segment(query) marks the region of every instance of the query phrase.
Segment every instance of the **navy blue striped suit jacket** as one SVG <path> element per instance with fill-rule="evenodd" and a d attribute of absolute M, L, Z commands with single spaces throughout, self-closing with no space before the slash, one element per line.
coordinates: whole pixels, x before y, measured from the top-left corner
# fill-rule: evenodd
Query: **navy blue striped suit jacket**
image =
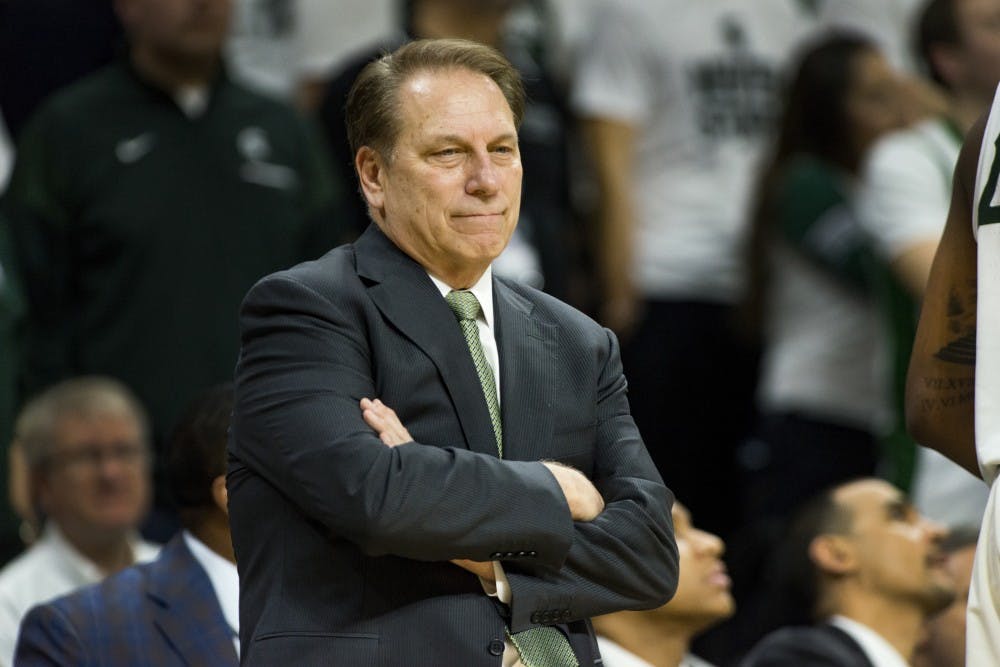
<path fill-rule="evenodd" d="M 15 656 L 15 665 L 34 666 L 117 667 L 234 666 L 238 663 L 231 630 L 225 619 L 207 574 L 190 552 L 180 534 L 165 545 L 156 561 L 132 567 L 98 584 L 33 608 L 22 623 Z"/>

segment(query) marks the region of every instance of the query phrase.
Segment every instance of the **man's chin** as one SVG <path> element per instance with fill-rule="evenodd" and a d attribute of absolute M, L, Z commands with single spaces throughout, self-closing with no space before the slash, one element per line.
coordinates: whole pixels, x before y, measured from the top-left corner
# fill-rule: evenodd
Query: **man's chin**
<path fill-rule="evenodd" d="M 930 588 L 923 597 L 923 607 L 927 616 L 933 616 L 943 611 L 947 608 L 955 601 L 957 594 L 953 588 L 941 585 Z"/>

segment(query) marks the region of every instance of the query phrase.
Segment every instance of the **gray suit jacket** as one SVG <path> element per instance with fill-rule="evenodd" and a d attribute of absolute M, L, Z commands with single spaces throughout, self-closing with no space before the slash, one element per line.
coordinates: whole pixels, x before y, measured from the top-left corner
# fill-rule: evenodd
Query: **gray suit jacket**
<path fill-rule="evenodd" d="M 372 225 L 355 244 L 337 248 L 320 259 L 265 278 L 246 296 L 241 313 L 242 349 L 237 371 L 228 481 L 231 523 L 241 579 L 241 636 L 244 665 L 499 665 L 507 624 L 514 632 L 542 624 L 561 626 L 584 665 L 599 659 L 587 617 L 624 608 L 647 608 L 665 603 L 677 584 L 677 557 L 670 517 L 672 497 L 653 466 L 630 416 L 615 336 L 569 306 L 529 288 L 494 278 L 494 302 L 500 363 L 504 461 L 498 459 L 493 431 L 479 381 L 457 321 L 424 270 Z M 607 509 L 592 523 L 573 523 L 559 487 L 540 459 L 563 461 L 587 473 L 604 497 Z M 364 422 L 357 402 L 364 397 L 378 397 L 395 410 L 416 441 L 393 449 L 384 445 Z M 485 595 L 477 578 L 447 561 L 457 559 L 502 560 L 514 596 L 510 608 Z"/>

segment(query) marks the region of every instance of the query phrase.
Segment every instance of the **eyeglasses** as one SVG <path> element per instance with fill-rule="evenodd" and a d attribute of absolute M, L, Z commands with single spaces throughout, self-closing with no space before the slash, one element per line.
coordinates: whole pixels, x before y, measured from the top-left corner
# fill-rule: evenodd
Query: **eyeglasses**
<path fill-rule="evenodd" d="M 99 470 L 105 462 L 113 462 L 132 467 L 137 467 L 141 464 L 145 464 L 148 457 L 147 449 L 139 443 L 122 442 L 109 445 L 100 445 L 96 444 L 84 445 L 71 451 L 55 452 L 50 459 L 50 464 L 55 467 L 77 470 Z"/>

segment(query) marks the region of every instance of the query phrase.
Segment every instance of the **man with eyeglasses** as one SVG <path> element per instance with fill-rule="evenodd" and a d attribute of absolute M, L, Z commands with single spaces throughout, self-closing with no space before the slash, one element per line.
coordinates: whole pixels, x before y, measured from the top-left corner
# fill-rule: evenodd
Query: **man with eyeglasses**
<path fill-rule="evenodd" d="M 84 377 L 58 383 L 27 404 L 16 422 L 15 437 L 29 468 L 32 501 L 44 522 L 43 534 L 26 552 L 0 570 L 0 666 L 11 665 L 21 618 L 32 606 L 104 578 L 131 565 L 155 558 L 159 547 L 139 540 L 137 528 L 148 508 L 150 496 L 150 455 L 147 425 L 143 409 L 131 393 L 119 382 L 101 377 Z"/>

